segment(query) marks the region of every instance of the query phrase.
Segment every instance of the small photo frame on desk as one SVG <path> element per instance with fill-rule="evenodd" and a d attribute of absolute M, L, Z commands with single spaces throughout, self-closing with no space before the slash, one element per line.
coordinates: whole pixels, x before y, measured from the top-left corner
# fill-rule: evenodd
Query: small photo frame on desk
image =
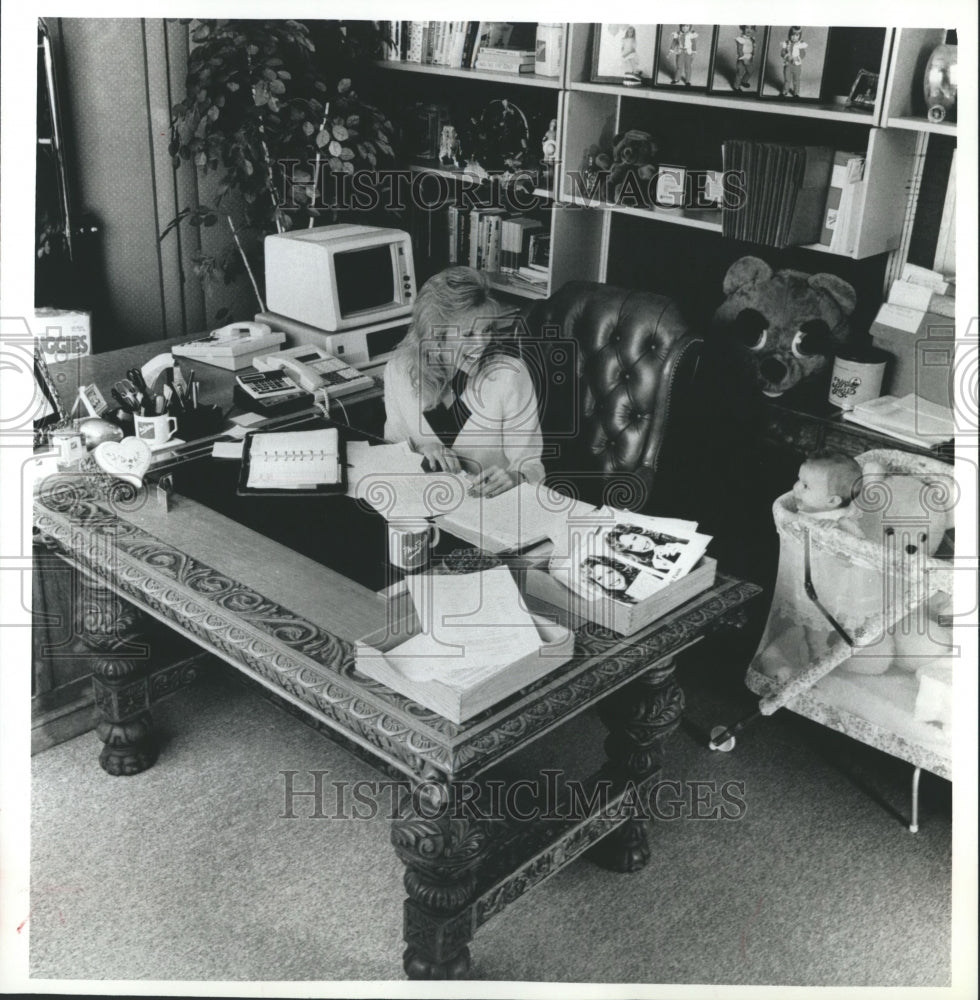
<path fill-rule="evenodd" d="M 657 25 L 616 23 L 612 24 L 594 24 L 593 32 L 592 82 L 610 83 L 631 86 L 639 86 L 653 81 L 656 53 Z"/>
<path fill-rule="evenodd" d="M 762 96 L 771 98 L 816 100 L 820 98 L 830 28 L 794 25 L 786 26 L 770 26 L 768 34 L 763 75 Z"/>
<path fill-rule="evenodd" d="M 703 90 L 707 88 L 710 76 L 710 66 L 714 43 L 714 25 L 677 24 L 673 25 L 660 25 L 657 50 L 657 69 L 655 85 L 682 92 L 690 89 Z"/>
<path fill-rule="evenodd" d="M 716 94 L 737 94 L 748 97 L 757 97 L 760 91 L 766 48 L 766 27 L 759 25 L 719 25 L 716 30 L 711 68 L 709 91 Z"/>

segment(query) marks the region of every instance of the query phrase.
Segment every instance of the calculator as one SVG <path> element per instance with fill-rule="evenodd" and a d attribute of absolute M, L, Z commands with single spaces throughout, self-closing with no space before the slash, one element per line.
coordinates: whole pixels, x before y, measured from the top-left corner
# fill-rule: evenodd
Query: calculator
<path fill-rule="evenodd" d="M 234 399 L 235 403 L 242 408 L 268 416 L 276 416 L 311 408 L 315 405 L 313 396 L 299 387 L 294 381 L 280 370 L 251 372 L 235 376 Z"/>

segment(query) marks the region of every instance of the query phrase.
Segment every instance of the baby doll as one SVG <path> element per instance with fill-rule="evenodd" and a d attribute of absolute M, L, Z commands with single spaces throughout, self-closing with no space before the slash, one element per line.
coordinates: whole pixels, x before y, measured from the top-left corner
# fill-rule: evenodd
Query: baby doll
<path fill-rule="evenodd" d="M 735 37 L 736 53 L 736 61 L 734 79 L 732 83 L 732 89 L 738 91 L 742 89 L 752 89 L 750 80 L 755 56 L 756 32 L 756 26 L 739 26 L 739 34 Z"/>
<path fill-rule="evenodd" d="M 784 84 L 781 96 L 786 97 L 798 97 L 800 84 L 802 62 L 805 58 L 808 44 L 802 40 L 802 26 L 790 26 L 786 40 L 781 43 L 780 53 L 783 61 L 783 68 Z"/>

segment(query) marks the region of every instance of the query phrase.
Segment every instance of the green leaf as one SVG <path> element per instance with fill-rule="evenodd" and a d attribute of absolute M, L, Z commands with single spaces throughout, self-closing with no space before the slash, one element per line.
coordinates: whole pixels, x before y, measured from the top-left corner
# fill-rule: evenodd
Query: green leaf
<path fill-rule="evenodd" d="M 218 219 L 217 215 L 210 213 L 203 217 L 203 225 L 206 227 L 212 227 L 217 223 Z"/>
<path fill-rule="evenodd" d="M 195 166 L 202 167 L 206 166 L 207 160 L 206 154 L 203 151 L 196 154 L 194 158 Z"/>
<path fill-rule="evenodd" d="M 229 81 L 226 85 L 228 90 L 232 92 L 237 92 L 240 88 L 240 84 L 234 81 Z"/>
<path fill-rule="evenodd" d="M 340 171 L 342 168 L 342 161 L 336 157 L 332 157 L 328 160 L 331 171 L 336 172 Z"/>
<path fill-rule="evenodd" d="M 334 140 L 329 143 L 329 152 L 332 157 L 340 157 L 342 149 L 341 145 L 338 141 Z"/>
<path fill-rule="evenodd" d="M 211 121 L 215 121 L 219 117 L 220 111 L 219 107 L 217 105 L 213 105 L 209 108 L 207 116 Z"/>
<path fill-rule="evenodd" d="M 347 126 L 351 128 L 356 127 L 360 122 L 360 115 L 354 114 L 349 116 L 346 121 Z"/>
<path fill-rule="evenodd" d="M 283 80 L 291 80 L 292 78 L 291 73 L 285 70 L 278 70 L 277 73 L 278 77 Z"/>
<path fill-rule="evenodd" d="M 311 121 L 305 121 L 302 127 L 303 132 L 307 137 L 312 136 L 315 130 L 315 127 Z"/>
<path fill-rule="evenodd" d="M 331 141 L 329 133 L 325 130 L 321 130 L 317 135 L 315 141 L 317 147 L 322 148 L 328 144 Z"/>
<path fill-rule="evenodd" d="M 269 83 L 269 88 L 272 93 L 282 95 L 286 90 L 285 84 L 276 78 Z"/>
<path fill-rule="evenodd" d="M 354 174 L 354 166 L 352 162 L 348 161 L 344 161 L 341 165 L 343 172 L 350 174 Z"/>
<path fill-rule="evenodd" d="M 251 161 L 247 159 L 243 160 L 243 167 L 245 172 L 248 176 L 252 176 L 254 172 L 254 167 Z"/>
<path fill-rule="evenodd" d="M 349 138 L 349 133 L 346 127 L 341 124 L 334 124 L 331 130 L 335 139 L 336 139 L 342 142 Z"/>
<path fill-rule="evenodd" d="M 337 88 L 338 93 L 342 94 L 351 89 L 351 79 L 345 77 L 338 81 Z"/>
<path fill-rule="evenodd" d="M 268 81 L 272 81 L 278 79 L 275 71 L 266 67 L 262 72 L 264 79 Z"/>
<path fill-rule="evenodd" d="M 340 158 L 345 161 L 353 160 L 355 157 L 354 151 L 349 148 L 343 147 L 340 153 Z"/>

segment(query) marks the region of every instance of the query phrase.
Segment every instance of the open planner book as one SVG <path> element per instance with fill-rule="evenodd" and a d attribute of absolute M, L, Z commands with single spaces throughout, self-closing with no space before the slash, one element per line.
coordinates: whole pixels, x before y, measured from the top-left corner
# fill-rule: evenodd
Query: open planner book
<path fill-rule="evenodd" d="M 345 469 L 342 452 L 342 441 L 336 428 L 324 428 L 314 430 L 265 433 L 253 433 L 246 437 L 243 450 L 242 472 L 239 487 L 239 493 L 299 493 L 303 492 L 320 493 L 344 492 L 345 488 Z"/>

